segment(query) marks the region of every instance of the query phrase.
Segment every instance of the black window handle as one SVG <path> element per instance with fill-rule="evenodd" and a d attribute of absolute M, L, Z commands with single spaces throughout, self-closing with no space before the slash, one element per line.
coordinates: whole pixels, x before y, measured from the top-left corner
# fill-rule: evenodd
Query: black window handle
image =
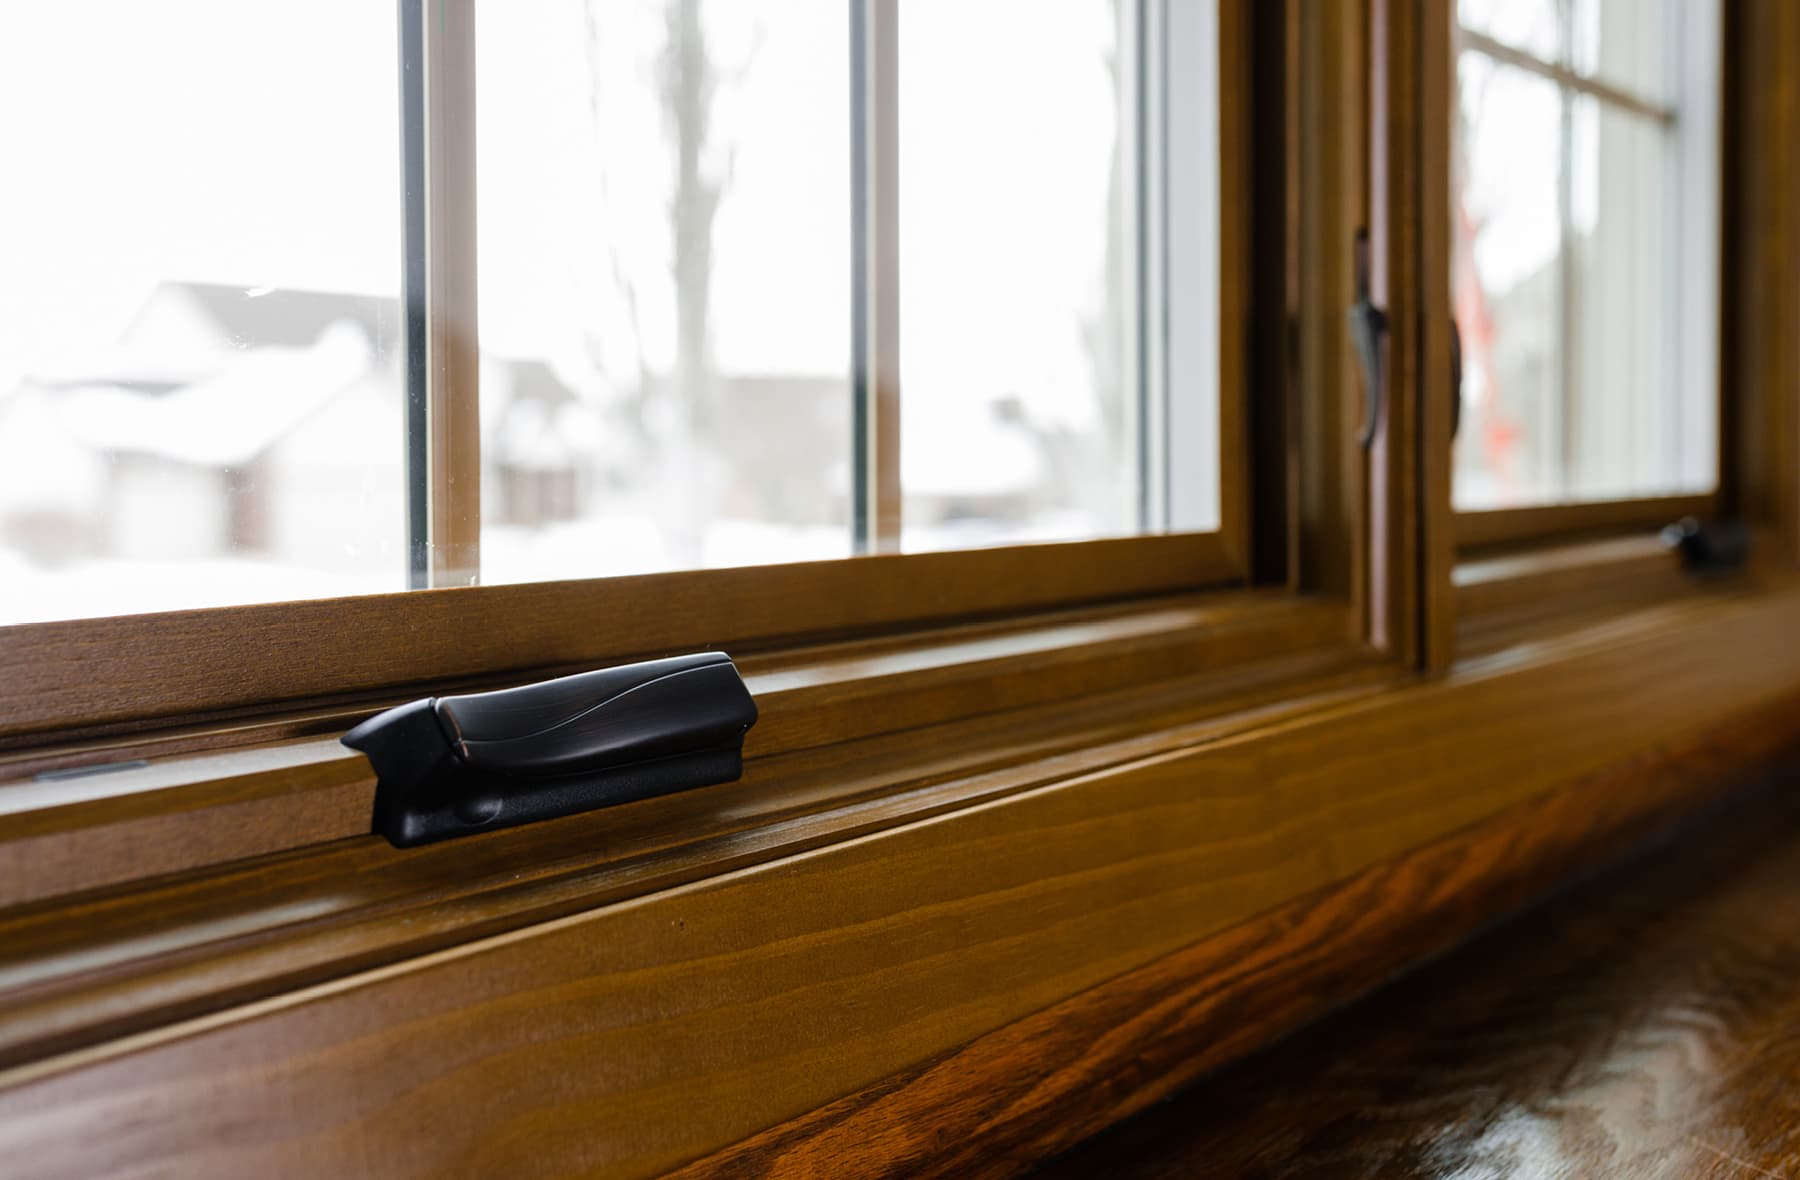
<path fill-rule="evenodd" d="M 1450 435 L 1452 442 L 1456 439 L 1460 429 L 1463 407 L 1462 391 L 1463 385 L 1463 350 L 1459 324 L 1453 316 L 1450 321 L 1451 401 L 1451 414 Z"/>
<path fill-rule="evenodd" d="M 377 774 L 373 828 L 400 848 L 553 817 L 740 778 L 744 737 L 757 718 L 757 707 L 728 655 L 710 652 L 621 666 L 493 692 L 418 700 L 384 712 L 351 729 L 341 741 L 367 755 Z"/>
<path fill-rule="evenodd" d="M 1385 370 L 1383 354 L 1389 319 L 1383 309 L 1373 303 L 1370 297 L 1370 247 L 1367 229 L 1358 229 L 1354 244 L 1354 278 L 1356 299 L 1349 310 L 1349 327 L 1352 344 L 1357 350 L 1364 376 L 1366 398 L 1364 419 L 1359 434 L 1360 445 L 1365 449 L 1371 446 L 1380 424 L 1385 394 Z"/>

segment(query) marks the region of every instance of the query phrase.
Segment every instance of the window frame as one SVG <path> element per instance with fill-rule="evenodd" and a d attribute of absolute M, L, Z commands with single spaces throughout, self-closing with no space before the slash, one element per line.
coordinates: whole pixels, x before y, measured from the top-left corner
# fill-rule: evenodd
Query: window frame
<path fill-rule="evenodd" d="M 1724 376 L 1729 343 L 1724 308 L 1728 271 L 1725 208 L 1729 170 L 1723 157 L 1725 93 L 1728 89 L 1728 42 L 1721 19 L 1717 40 L 1709 48 L 1720 56 L 1710 114 L 1718 122 L 1708 177 L 1698 182 L 1713 187 L 1711 223 L 1714 241 L 1702 256 L 1712 267 L 1711 346 L 1711 416 L 1714 422 L 1714 487 L 1706 492 L 1560 501 L 1515 507 L 1466 509 L 1451 505 L 1456 551 L 1460 558 L 1480 558 L 1495 551 L 1534 544 L 1556 544 L 1584 536 L 1648 532 L 1688 516 L 1715 517 L 1729 501 L 1730 460 L 1728 386 Z M 1622 88 L 1462 26 L 1454 0 L 1432 0 L 1449 4 L 1449 103 L 1457 102 L 1457 61 L 1464 52 L 1479 52 L 1499 65 L 1525 70 L 1552 82 L 1562 94 L 1585 94 L 1604 104 L 1647 118 L 1672 119 L 1671 108 L 1658 107 Z M 1692 79 L 1694 53 L 1678 53 L 1678 70 L 1684 90 Z M 1694 264 L 1692 234 L 1682 233 L 1683 271 Z M 1682 219 L 1688 220 L 1692 195 L 1688 178 L 1682 177 Z M 1461 389 L 1452 389 L 1451 398 L 1460 399 Z"/>
<path fill-rule="evenodd" d="M 434 137 L 404 163 L 425 265 L 407 276 L 407 329 L 420 361 L 408 413 L 422 426 L 408 462 L 423 466 L 426 498 L 412 507 L 427 534 L 409 547 L 415 581 L 435 588 L 346 598 L 27 624 L 0 630 L 0 783 L 47 765 L 105 764 L 167 747 L 160 735 L 180 735 L 178 746 L 250 744 L 318 717 L 382 705 L 436 690 L 713 646 L 752 656 L 854 638 L 902 642 L 926 629 L 967 625 L 1053 626 L 1067 610 L 1158 609 L 1173 595 L 1205 595 L 1271 583 L 1285 592 L 1313 591 L 1342 615 L 1330 644 L 1353 652 L 1362 637 L 1361 493 L 1369 471 L 1355 457 L 1346 424 L 1350 379 L 1339 301 L 1349 267 L 1324 266 L 1303 293 L 1293 265 L 1299 222 L 1298 92 L 1267 73 L 1275 65 L 1292 77 L 1287 56 L 1247 68 L 1252 44 L 1293 35 L 1289 17 L 1268 18 L 1247 0 L 1218 0 L 1218 368 L 1221 482 L 1219 530 L 940 552 L 872 555 L 818 562 L 502 586 L 457 586 L 477 535 L 479 457 L 471 447 L 478 362 L 473 260 L 474 142 Z M 473 0 L 402 0 L 420 47 L 403 74 L 407 118 L 472 127 L 473 91 L 458 82 L 474 62 Z M 1290 493 L 1256 509 L 1288 549 L 1303 531 L 1319 549 L 1269 572 L 1251 567 L 1251 469 L 1262 469 L 1260 488 L 1310 487 L 1299 468 L 1317 461 L 1328 470 L 1306 502 Z M 1319 317 L 1295 372 L 1286 353 L 1258 346 L 1251 334 L 1252 304 L 1275 302 Z M 1289 192 L 1280 218 L 1252 217 L 1258 186 L 1274 183 Z M 1273 182 L 1259 123 L 1285 105 Z M 1333 204 L 1307 231 L 1322 241 L 1362 206 Z M 1313 143 L 1337 145 L 1334 168 L 1361 176 L 1360 151 L 1325 133 Z M 1285 414 L 1253 428 L 1252 408 L 1278 388 Z M 895 0 L 857 0 L 876 21 L 893 19 Z M 1256 273 L 1287 275 L 1279 287 L 1259 287 Z M 879 416 L 883 392 L 869 381 L 870 411 Z M 1353 94 L 1362 75 L 1348 70 L 1342 78 Z M 1306 440 L 1295 441 L 1296 417 L 1309 424 Z"/>
<path fill-rule="evenodd" d="M 1190 50 L 1208 23 L 1170 17 L 1170 0 L 1121 0 L 1121 23 L 1133 44 L 1126 88 L 1133 97 L 1126 155 L 1138 189 L 1133 195 L 1135 371 L 1127 386 L 1140 409 L 1137 450 L 1144 484 L 1137 533 L 1106 539 L 1177 534 L 1220 539 L 1204 549 L 1224 553 L 1223 564 L 1204 559 L 1197 586 L 1248 578 L 1246 447 L 1243 386 L 1234 384 L 1244 318 L 1227 228 L 1244 220 L 1226 183 L 1226 124 L 1241 104 L 1242 80 L 1216 59 L 1205 72 L 1215 85 L 1217 163 L 1194 165 L 1199 120 L 1179 115 L 1170 102 L 1168 56 Z M 414 589 L 481 585 L 480 329 L 478 308 L 475 119 L 478 88 L 475 0 L 400 0 L 405 163 L 408 515 L 409 586 Z M 901 249 L 898 0 L 846 0 L 850 13 L 851 227 L 851 556 L 902 553 L 901 415 L 904 402 L 901 343 Z M 1174 506 L 1192 497 L 1190 473 L 1174 456 L 1179 445 L 1211 443 L 1216 451 L 1218 520 L 1211 530 L 1173 530 Z M 1168 208 L 1181 207 L 1197 173 L 1218 213 L 1211 256 L 1163 222 Z M 1215 354 L 1194 358 L 1173 329 L 1184 317 L 1211 333 Z M 1211 386 L 1214 421 L 1197 425 L 1175 411 Z M 1225 11 L 1239 0 L 1222 0 L 1210 28 L 1221 41 L 1236 18 Z M 1212 271 L 1203 299 L 1193 298 L 1191 271 Z M 1142 312 L 1147 306 L 1162 314 L 1153 326 Z M 1141 592 L 1127 579 L 1116 592 Z"/>
<path fill-rule="evenodd" d="M 961 735 L 998 773 L 922 781 L 916 795 L 849 796 L 829 834 L 780 807 L 847 775 L 841 745 L 813 752 L 811 783 L 790 772 L 756 830 L 705 825 L 744 817 L 726 788 L 396 854 L 371 837 L 8 913 L 39 951 L 11 1010 L 17 1085 L 0 1137 L 66 1175 L 178 1157 L 244 1126 L 233 1160 L 326 1163 L 369 1151 L 369 1102 L 406 1112 L 426 1086 L 497 1115 L 450 1137 L 382 1139 L 402 1165 L 505 1158 L 522 1124 L 539 1129 L 540 1155 L 631 1173 L 660 1170 L 775 1124 L 783 1165 L 838 1158 L 882 1109 L 900 1167 L 941 1164 L 943 1145 L 992 1140 L 1016 1163 L 1065 1145 L 1086 1124 L 1025 1109 L 1010 1057 L 1040 1061 L 1068 1047 L 1065 999 L 1124 982 L 1082 1043 L 1128 1044 L 1146 1012 L 1178 1012 L 1176 1041 L 1247 1053 L 1307 1005 L 1347 1000 L 1344 954 L 1356 978 L 1388 976 L 1495 908 L 1515 906 L 1595 858 L 1598 830 L 1639 836 L 1716 796 L 1720 766 L 1742 766 L 1772 749 L 1769 718 L 1792 716 L 1800 662 L 1766 640 L 1800 618 L 1800 581 L 1788 576 L 1609 620 L 1570 638 L 1554 631 L 1438 678 L 1389 659 L 1357 690 L 1306 707 L 1297 679 L 1272 681 L 1277 707 L 1137 735 L 1133 749 L 1108 762 L 1074 695 L 1054 719 L 1078 756 L 1024 764 L 1010 719 L 979 716 Z M 1434 633 L 1450 583 L 1448 250 L 1447 143 L 1448 5 L 1441 0 L 1305 5 L 1311 28 L 1294 29 L 1300 0 L 1259 6 L 1253 56 L 1285 63 L 1274 111 L 1303 122 L 1320 25 L 1371 23 L 1370 202 L 1379 296 L 1392 313 L 1388 404 L 1377 435 L 1370 555 L 1391 593 L 1368 600 L 1396 649 L 1448 660 Z M 1738 403 L 1763 429 L 1732 436 L 1745 461 L 1733 492 L 1791 565 L 1800 539 L 1800 337 L 1793 333 L 1800 224 L 1788 195 L 1800 164 L 1783 53 L 1800 42 L 1800 14 L 1777 4 L 1734 6 L 1733 35 L 1763 96 L 1726 163 L 1752 180 L 1733 191 L 1727 305 L 1744 311 L 1745 337 L 1723 349 L 1757 400 Z M 1330 307 L 1340 325 L 1347 257 L 1311 251 L 1304 273 L 1254 271 L 1281 340 L 1291 308 Z M 1189 1053 L 1160 1060 L 1064 1062 L 1063 1076 L 1111 1081 L 1107 1120 L 1174 1083 Z M 1330 324 L 1308 315 L 1298 324 L 1292 395 L 1355 393 Z M 1309 178 L 1361 166 L 1320 151 L 1317 136 L 1258 189 L 1325 241 L 1342 215 L 1286 204 Z M 135 1102 L 128 1144 L 44 1135 L 42 1110 L 113 1113 Z M 1178 716 L 1225 694 L 1178 679 L 1156 686 Z M 895 762 L 938 753 L 935 730 L 890 734 Z M 1304 538 L 1284 554 L 1296 585 L 1316 587 Z M 370 1081 L 352 1105 L 329 1101 L 358 1062 Z M 516 1079 L 548 1069 L 569 1083 L 547 1097 Z M 157 842 L 122 838 L 95 850 L 125 860 Z M 1283 575 L 1267 593 L 1287 610 L 1306 606 Z M 1313 99 L 1356 83 L 1312 74 Z M 283 1116 L 316 1108 L 324 1113 L 295 1135 Z M 1325 487 L 1289 501 L 1306 521 Z M 738 1079 L 741 1102 L 718 1102 L 722 1076 Z M 653 832 L 645 816 L 673 812 L 687 821 Z M 263 658 L 304 662 L 307 649 L 270 648 Z M 960 1069 L 972 1044 L 994 1070 Z M 495 1012 L 530 1010 L 541 1022 L 495 1021 Z M 1203 646 L 1215 633 L 1199 624 L 1178 633 Z M 670 1056 L 671 1034 L 706 1051 Z M 1559 868 L 1534 871 L 1546 845 Z M 584 1069 L 604 1045 L 608 1070 Z M 1242 980 L 1258 1001 L 1245 1021 Z"/>

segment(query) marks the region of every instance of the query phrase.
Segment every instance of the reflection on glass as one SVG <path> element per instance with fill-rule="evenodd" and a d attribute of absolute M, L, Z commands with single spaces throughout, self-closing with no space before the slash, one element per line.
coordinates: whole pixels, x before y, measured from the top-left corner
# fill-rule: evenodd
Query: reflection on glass
<path fill-rule="evenodd" d="M 1661 104 L 1671 104 L 1677 97 L 1679 30 L 1679 8 L 1677 0 L 1566 0 L 1570 5 L 1568 50 L 1574 70 L 1635 96 Z"/>
<path fill-rule="evenodd" d="M 845 556 L 850 552 L 848 8 L 802 0 L 537 0 L 481 6 L 478 13 L 478 184 L 483 482 L 482 580 L 489 583 Z"/>
<path fill-rule="evenodd" d="M 1462 197 L 1455 211 L 1458 248 L 1453 262 L 1454 304 L 1465 352 L 1464 417 L 1457 441 L 1456 498 L 1461 505 L 1546 502 L 1561 494 L 1562 388 L 1560 154 L 1561 100 L 1555 83 L 1466 52 L 1460 59 Z"/>
<path fill-rule="evenodd" d="M 0 218 L 0 620 L 0 624 L 397 589 L 404 585 L 398 287 L 400 270 L 396 20 L 392 7 L 355 0 L 317 0 L 304 6 L 245 5 L 237 0 L 65 0 L 0 7 L 0 159 L 6 160 L 5 215 Z"/>
<path fill-rule="evenodd" d="M 1546 61 L 1555 61 L 1561 56 L 1563 45 L 1564 13 L 1568 0 L 1459 0 L 1457 8 L 1461 28 L 1482 34 Z"/>
<path fill-rule="evenodd" d="M 1572 444 L 1564 491 L 1573 499 L 1613 499 L 1680 489 L 1681 450 L 1675 293 L 1679 279 L 1672 192 L 1666 182 L 1675 167 L 1673 139 L 1656 123 L 1583 97 L 1575 100 L 1573 114 L 1575 176 L 1569 277 L 1572 387 L 1582 394 L 1570 400 Z"/>
<path fill-rule="evenodd" d="M 1018 541 L 1092 537 L 1136 531 L 1142 474 L 1137 463 L 1135 189 L 1130 184 L 1130 59 L 1115 0 L 1074 0 L 1049 6 L 1035 0 L 910 0 L 899 9 L 899 156 L 903 546 L 914 551 Z"/>
<path fill-rule="evenodd" d="M 1453 300 L 1465 351 L 1463 425 L 1456 444 L 1455 499 L 1458 508 L 1477 509 L 1666 495 L 1710 490 L 1716 479 L 1714 340 L 1716 195 L 1706 185 L 1716 166 L 1715 77 L 1702 68 L 1686 91 L 1672 83 L 1678 76 L 1673 8 L 1662 1 L 1561 0 L 1544 62 L 1501 63 L 1475 45 L 1460 53 L 1453 189 Z M 1463 2 L 1462 17 L 1495 25 L 1545 5 Z M 1695 32 L 1694 66 L 1704 64 L 1711 26 Z M 1557 80 L 1570 70 L 1605 80 L 1595 87 Z"/>

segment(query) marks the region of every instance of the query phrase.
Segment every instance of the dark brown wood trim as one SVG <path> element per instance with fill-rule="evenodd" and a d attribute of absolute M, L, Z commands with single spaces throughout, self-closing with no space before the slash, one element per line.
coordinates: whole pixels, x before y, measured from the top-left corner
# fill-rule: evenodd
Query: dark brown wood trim
<path fill-rule="evenodd" d="M 1386 981 L 1397 970 L 1443 950 L 1539 895 L 1591 872 L 1774 762 L 1800 754 L 1800 696 L 1791 696 L 1714 730 L 1679 740 L 1266 913 L 693 1164 L 674 1174 L 684 1180 L 732 1177 L 1007 1177 L 1019 1174 L 1218 1067 L 1243 1056 Z"/>

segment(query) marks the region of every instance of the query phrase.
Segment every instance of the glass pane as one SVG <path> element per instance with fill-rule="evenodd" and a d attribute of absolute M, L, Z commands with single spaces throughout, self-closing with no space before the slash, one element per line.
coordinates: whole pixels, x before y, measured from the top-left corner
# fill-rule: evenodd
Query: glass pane
<path fill-rule="evenodd" d="M 1571 65 L 1578 73 L 1593 77 L 1638 98 L 1657 105 L 1671 104 L 1676 96 L 1677 7 L 1674 0 L 1571 0 Z"/>
<path fill-rule="evenodd" d="M 1465 346 L 1464 419 L 1456 445 L 1455 502 L 1460 509 L 1481 509 L 1705 492 L 1716 484 L 1717 197 L 1716 61 L 1694 49 L 1693 84 L 1670 120 L 1465 51 L 1460 59 L 1454 184 L 1454 303 Z"/>
<path fill-rule="evenodd" d="M 1561 98 L 1556 84 L 1519 69 L 1496 65 L 1482 54 L 1460 54 L 1455 224 L 1454 306 L 1464 345 L 1464 413 L 1456 444 L 1455 499 L 1460 508 L 1549 502 L 1562 494 L 1561 463 L 1563 430 L 1561 212 Z"/>
<path fill-rule="evenodd" d="M 850 216 L 848 6 L 808 0 L 525 0 L 481 5 L 478 12 L 478 202 L 483 480 L 482 580 L 489 583 L 846 556 L 850 551 Z"/>
<path fill-rule="evenodd" d="M 1565 51 L 1561 7 L 1567 0 L 1459 0 L 1457 8 L 1458 20 L 1462 27 L 1483 34 L 1514 48 L 1522 50 L 1547 63 L 1560 62 Z"/>
<path fill-rule="evenodd" d="M 6 161 L 5 215 L 0 223 L 0 624 L 405 588 L 398 296 L 400 265 L 396 18 L 392 6 L 345 0 L 274 6 L 230 0 L 65 0 L 0 6 L 0 158 Z"/>
<path fill-rule="evenodd" d="M 1120 34 L 1125 5 L 1111 0 L 1076 0 L 1047 6 L 1038 0 L 908 0 L 899 13 L 899 157 L 903 547 L 914 550 L 1113 535 L 1139 531 L 1143 474 L 1138 458 L 1136 202 L 1131 41 Z"/>
<path fill-rule="evenodd" d="M 1680 470 L 1681 419 L 1678 409 L 1678 333 L 1668 330 L 1675 321 L 1679 273 L 1672 190 L 1674 139 L 1656 122 L 1583 96 L 1575 100 L 1573 118 L 1575 174 L 1570 262 L 1572 380 L 1579 395 L 1571 400 L 1565 495 L 1580 500 L 1626 498 L 1674 490 L 1670 476 Z"/>

